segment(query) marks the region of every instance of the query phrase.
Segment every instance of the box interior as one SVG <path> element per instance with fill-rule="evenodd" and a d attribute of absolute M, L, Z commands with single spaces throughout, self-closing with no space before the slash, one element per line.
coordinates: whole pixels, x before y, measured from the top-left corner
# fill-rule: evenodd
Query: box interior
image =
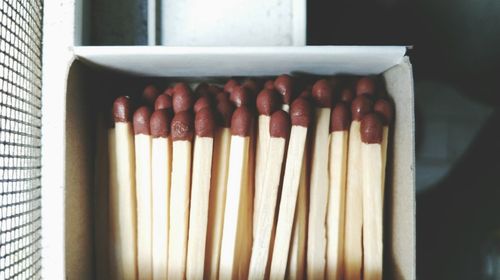
<path fill-rule="evenodd" d="M 99 180 L 103 180 L 102 174 L 106 173 L 106 164 L 99 160 L 106 140 L 105 104 L 111 104 L 114 96 L 141 91 L 144 84 L 152 82 L 160 85 L 181 79 L 192 81 L 204 80 L 221 81 L 230 76 L 274 76 L 284 73 L 306 75 L 354 74 L 358 75 L 383 74 L 388 92 L 396 106 L 396 115 L 392 139 L 392 147 L 388 160 L 388 184 L 385 197 L 384 256 L 384 279 L 415 279 L 415 270 L 414 121 L 413 82 L 410 61 L 405 55 L 405 47 L 329 47 L 233 48 L 177 48 L 155 47 L 79 47 L 74 50 L 76 55 L 68 74 L 65 128 L 66 141 L 65 154 L 66 165 L 65 174 L 65 255 L 66 277 L 73 279 L 94 279 L 97 271 L 106 264 L 96 260 L 104 245 L 95 236 L 95 222 L 106 220 L 106 213 L 96 205 L 106 200 L 106 192 Z"/>

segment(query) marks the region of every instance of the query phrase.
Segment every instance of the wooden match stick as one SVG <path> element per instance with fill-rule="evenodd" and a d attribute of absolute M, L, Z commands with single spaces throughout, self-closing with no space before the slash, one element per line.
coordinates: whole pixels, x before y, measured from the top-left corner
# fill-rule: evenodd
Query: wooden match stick
<path fill-rule="evenodd" d="M 108 263 L 109 267 L 106 268 L 109 276 L 107 278 L 115 279 L 119 276 L 121 276 L 121 255 L 121 249 L 120 244 L 121 238 L 119 220 L 119 212 L 120 214 L 118 199 L 119 199 L 118 194 L 117 172 L 116 151 L 115 128 L 114 125 L 108 129 L 108 163 L 109 167 L 108 172 L 109 172 L 108 177 L 109 188 L 108 199 L 109 211 L 108 215 L 109 221 L 109 232 L 103 236 L 109 238 L 109 242 L 107 250 L 109 250 L 108 257 Z M 98 270 L 97 277 L 100 279 L 106 279 L 106 277 L 100 278 Z M 106 264 L 105 260 L 102 265 Z"/>
<path fill-rule="evenodd" d="M 191 155 L 193 134 L 194 132 L 193 117 L 191 111 L 183 111 L 176 113 L 171 123 L 171 132 L 173 143 L 172 171 L 171 180 L 170 209 L 168 259 L 168 279 L 182 279 L 185 277 L 188 233 L 189 215 L 189 200 L 191 177 L 191 164 L 192 160 Z M 177 91 L 174 95 L 174 105 L 175 103 L 175 95 Z"/>
<path fill-rule="evenodd" d="M 236 109 L 233 115 L 231 123 L 231 140 L 228 177 L 223 229 L 219 273 L 219 279 L 234 279 L 239 277 L 239 256 L 237 250 L 239 246 L 238 242 L 240 241 L 242 235 L 247 233 L 242 233 L 241 214 L 245 209 L 242 206 L 242 201 L 248 198 L 244 197 L 248 181 L 247 175 L 249 172 L 248 168 L 250 145 L 250 137 L 252 121 L 252 113 L 245 105 Z"/>
<path fill-rule="evenodd" d="M 136 202 L 135 198 L 136 188 L 134 144 L 134 134 L 132 124 L 132 107 L 130 98 L 123 96 L 116 99 L 113 105 L 113 114 L 115 125 L 115 153 L 111 158 L 115 158 L 116 174 L 116 186 L 111 185 L 110 193 L 113 212 L 113 227 L 116 232 L 117 239 L 114 242 L 115 246 L 114 257 L 118 259 L 117 272 L 117 279 L 136 279 L 137 275 L 136 216 Z M 110 177 L 114 177 L 112 173 Z"/>
<path fill-rule="evenodd" d="M 209 220 L 207 234 L 207 244 L 205 260 L 205 277 L 213 280 L 218 279 L 219 264 L 223 225 L 226 194 L 226 188 L 228 175 L 231 135 L 230 128 L 232 115 L 235 108 L 226 95 L 226 99 L 221 99 L 217 104 L 217 121 L 218 125 L 214 140 L 214 146 L 211 189 L 210 192 L 209 215 Z"/>
<path fill-rule="evenodd" d="M 195 116 L 195 134 L 192 177 L 191 200 L 188 241 L 187 264 L 186 279 L 203 279 L 204 270 L 205 250 L 206 239 L 208 219 L 208 213 L 210 189 L 212 163 L 213 145 L 215 126 L 215 122 L 214 115 L 209 107 L 199 109 Z"/>
<path fill-rule="evenodd" d="M 385 99 L 380 99 L 375 102 L 374 109 L 375 112 L 379 113 L 382 118 L 383 124 L 382 152 L 383 165 L 384 173 L 385 174 L 387 158 L 387 150 L 389 138 L 389 134 L 390 126 L 393 120 L 394 116 L 394 108 L 391 102 Z M 385 183 L 385 175 L 382 184 L 383 188 L 381 193 L 384 193 Z"/>
<path fill-rule="evenodd" d="M 290 112 L 291 124 L 292 124 L 286 162 L 282 189 L 273 251 L 270 272 L 270 279 L 284 279 L 286 271 L 293 225 L 296 211 L 298 191 L 300 183 L 301 172 L 305 163 L 304 159 L 308 129 L 311 121 L 311 108 L 309 102 L 303 98 L 299 98 L 292 103 Z"/>
<path fill-rule="evenodd" d="M 329 143 L 328 139 L 329 135 L 330 119 L 332 100 L 332 89 L 328 81 L 323 79 L 316 82 L 313 87 L 312 92 L 312 97 L 315 102 L 317 107 L 315 111 L 315 125 L 313 145 L 310 188 L 310 198 L 308 235 L 307 268 L 307 275 L 309 279 L 320 279 L 324 278 L 326 261 L 326 218 L 327 212 L 329 179 L 328 168 L 328 153 Z"/>
<path fill-rule="evenodd" d="M 263 180 L 267 155 L 267 150 L 270 138 L 269 129 L 270 125 L 271 114 L 275 112 L 278 108 L 280 103 L 278 93 L 272 90 L 263 89 L 257 97 L 256 102 L 257 110 L 259 114 L 258 119 L 258 126 L 256 150 L 255 176 L 254 209 L 259 209 L 261 200 L 261 188 Z M 253 220 L 253 232 L 255 237 L 255 231 L 257 228 L 258 218 L 257 211 L 254 211 Z"/>
<path fill-rule="evenodd" d="M 135 138 L 136 186 L 137 212 L 138 268 L 138 275 L 139 279 L 152 279 L 152 186 L 151 153 L 151 144 L 150 121 L 151 112 L 148 106 L 142 106 L 137 109 L 133 117 L 133 123 Z"/>
<path fill-rule="evenodd" d="M 368 280 L 381 280 L 383 267 L 383 180 L 385 173 L 383 166 L 382 151 L 383 129 L 383 124 L 380 115 L 373 113 L 363 117 L 360 128 L 361 138 L 362 142 L 361 147 L 362 158 L 363 194 L 363 279 Z"/>
<path fill-rule="evenodd" d="M 150 122 L 150 127 L 152 138 L 152 234 L 153 277 L 153 279 L 167 279 L 168 246 L 169 226 L 169 202 L 171 177 L 172 145 L 170 135 L 170 125 L 171 119 L 169 109 L 161 109 L 154 112 L 151 117 Z"/>
<path fill-rule="evenodd" d="M 173 103 L 172 105 L 172 97 L 164 93 L 158 96 L 155 101 L 154 108 L 156 110 L 168 109 L 169 112 L 172 112 L 173 108 L 172 110 Z"/>
<path fill-rule="evenodd" d="M 287 112 L 289 111 L 290 104 L 291 104 L 294 98 L 293 90 L 294 88 L 294 83 L 292 77 L 288 75 L 284 74 L 277 77 L 274 82 L 274 86 L 275 88 L 279 93 L 282 97 L 282 109 Z"/>
<path fill-rule="evenodd" d="M 328 242 L 327 255 L 327 279 L 342 279 L 343 259 L 345 206 L 346 179 L 347 173 L 347 157 L 349 129 L 351 123 L 350 110 L 345 103 L 338 103 L 332 111 L 330 126 L 330 141 L 329 164 L 330 189 L 329 196 L 327 222 L 327 238 Z"/>
<path fill-rule="evenodd" d="M 345 216 L 344 251 L 344 275 L 345 279 L 360 279 L 362 266 L 362 235 L 363 209 L 362 204 L 363 200 L 362 183 L 362 170 L 360 124 L 362 117 L 371 112 L 373 104 L 367 95 L 360 95 L 353 100 L 351 107 L 352 120 L 349 132 L 347 182 L 346 193 Z"/>
<path fill-rule="evenodd" d="M 271 236 L 274 226 L 276 204 L 286 144 L 287 139 L 290 131 L 290 120 L 288 115 L 285 111 L 279 110 L 272 114 L 270 122 L 270 138 L 267 150 L 267 157 L 261 189 L 261 202 L 256 210 L 258 217 L 255 233 L 250 264 L 249 279 L 264 279 L 266 271 L 270 250 Z"/>
<path fill-rule="evenodd" d="M 141 98 L 144 105 L 152 107 L 155 103 L 156 98 L 159 96 L 159 90 L 153 85 L 149 85 L 144 88 Z"/>

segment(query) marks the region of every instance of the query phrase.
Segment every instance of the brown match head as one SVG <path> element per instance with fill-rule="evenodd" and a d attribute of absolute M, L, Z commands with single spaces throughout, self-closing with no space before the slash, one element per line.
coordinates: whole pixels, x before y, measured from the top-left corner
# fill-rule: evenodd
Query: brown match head
<path fill-rule="evenodd" d="M 390 101 L 385 99 L 380 99 L 375 102 L 374 109 L 374 111 L 380 114 L 382 118 L 383 123 L 384 127 L 389 125 L 393 122 L 394 116 L 394 107 Z"/>
<path fill-rule="evenodd" d="M 328 108 L 332 106 L 333 100 L 333 91 L 331 85 L 331 83 L 324 79 L 321 79 L 316 82 L 313 86 L 312 91 L 312 97 L 314 101 L 318 107 Z"/>
<path fill-rule="evenodd" d="M 292 104 L 290 110 L 290 116 L 292 125 L 307 127 L 310 125 L 312 116 L 312 110 L 310 102 L 307 99 L 298 97 Z"/>
<path fill-rule="evenodd" d="M 253 79 L 249 78 L 246 78 L 242 84 L 242 86 L 248 89 L 252 94 L 256 94 L 257 93 L 260 91 L 261 87 L 257 81 Z"/>
<path fill-rule="evenodd" d="M 220 126 L 228 128 L 231 126 L 231 121 L 232 117 L 235 107 L 229 100 L 230 99 L 222 99 L 217 102 L 216 110 L 217 112 L 217 122 Z"/>
<path fill-rule="evenodd" d="M 269 80 L 267 81 L 266 81 L 264 85 L 264 89 L 273 90 L 275 90 L 274 83 L 274 81 L 273 80 Z"/>
<path fill-rule="evenodd" d="M 251 111 L 248 107 L 244 106 L 242 106 L 237 108 L 234 112 L 232 116 L 231 125 L 231 134 L 239 136 L 246 137 L 250 135 L 252 129 L 253 119 Z"/>
<path fill-rule="evenodd" d="M 196 113 L 202 109 L 205 108 L 210 108 L 211 106 L 211 101 L 209 97 L 207 96 L 203 96 L 199 98 L 198 99 L 195 103 L 193 109 L 195 113 Z"/>
<path fill-rule="evenodd" d="M 258 95 L 256 100 L 256 104 L 257 110 L 260 115 L 265 115 L 269 116 L 274 112 L 279 109 L 280 103 L 279 96 L 277 92 L 273 90 L 265 89 L 263 89 Z"/>
<path fill-rule="evenodd" d="M 299 95 L 298 97 L 301 98 L 310 99 L 312 94 L 311 95 L 311 90 L 309 89 L 304 89 Z"/>
<path fill-rule="evenodd" d="M 154 106 L 155 110 L 168 109 L 172 109 L 173 104 L 172 103 L 172 97 L 166 94 L 160 94 L 162 95 L 158 96 L 155 102 Z"/>
<path fill-rule="evenodd" d="M 174 93 L 174 89 L 173 87 L 169 87 L 165 89 L 163 93 L 164 94 L 165 94 L 172 97 Z"/>
<path fill-rule="evenodd" d="M 237 107 L 244 106 L 242 105 L 248 106 L 250 105 L 251 99 L 251 94 L 247 88 L 242 86 L 236 86 L 230 94 L 230 99 L 234 104 Z"/>
<path fill-rule="evenodd" d="M 174 88 L 174 93 L 172 99 L 173 107 L 173 111 L 176 113 L 191 110 L 194 104 L 194 96 L 184 83 L 178 83 Z"/>
<path fill-rule="evenodd" d="M 279 76 L 278 76 L 274 82 L 274 86 L 276 89 L 281 95 L 283 99 L 283 103 L 286 104 L 291 104 L 292 101 L 294 97 L 293 94 L 293 80 L 291 76 L 284 74 Z"/>
<path fill-rule="evenodd" d="M 356 94 L 357 96 L 364 95 L 368 95 L 373 96 L 375 93 L 376 88 L 375 85 L 373 78 L 369 77 L 361 77 L 356 83 Z"/>
<path fill-rule="evenodd" d="M 135 112 L 133 116 L 133 122 L 134 134 L 140 134 L 151 135 L 150 128 L 150 123 L 151 111 L 148 106 L 140 106 Z"/>
<path fill-rule="evenodd" d="M 166 138 L 168 137 L 170 133 L 171 117 L 170 113 L 168 109 L 158 109 L 160 110 L 155 110 L 151 116 L 150 121 L 150 129 L 152 137 L 157 138 Z"/>
<path fill-rule="evenodd" d="M 115 100 L 113 104 L 113 119 L 115 123 L 118 122 L 131 122 L 132 118 L 132 105 L 130 97 L 126 96 L 121 96 L 116 99 Z"/>
<path fill-rule="evenodd" d="M 224 91 L 229 92 L 227 93 L 232 93 L 234 89 L 238 86 L 239 86 L 239 84 L 236 80 L 232 79 L 229 79 L 224 86 Z"/>
<path fill-rule="evenodd" d="M 349 104 L 353 101 L 354 97 L 354 93 L 352 89 L 349 87 L 345 87 L 347 88 L 342 89 L 340 93 L 340 101 L 345 103 Z"/>
<path fill-rule="evenodd" d="M 199 84 L 198 85 L 195 90 L 195 95 L 198 97 L 205 96 L 209 95 L 209 87 L 208 83 L 204 82 L 203 82 Z"/>
<path fill-rule="evenodd" d="M 220 86 L 212 84 L 210 84 L 208 88 L 209 93 L 210 93 L 215 96 L 220 92 L 223 92 L 223 90 Z"/>
<path fill-rule="evenodd" d="M 218 101 L 225 99 L 223 100 L 228 100 L 230 99 L 230 95 L 229 93 L 225 91 L 220 91 L 222 92 L 218 92 L 215 96 L 215 100 Z"/>
<path fill-rule="evenodd" d="M 349 130 L 351 121 L 351 114 L 350 109 L 346 104 L 341 102 L 336 105 L 332 110 L 331 115 L 330 128 L 330 132 L 339 131 L 345 131 Z"/>
<path fill-rule="evenodd" d="M 144 104 L 149 106 L 153 106 L 155 103 L 155 101 L 159 94 L 159 90 L 153 85 L 149 85 L 144 88 L 141 98 Z"/>
<path fill-rule="evenodd" d="M 352 120 L 359 121 L 367 114 L 373 111 L 373 103 L 371 99 L 366 95 L 361 95 L 356 97 L 353 101 L 351 105 L 351 112 Z"/>
<path fill-rule="evenodd" d="M 383 125 L 381 116 L 377 113 L 369 113 L 363 117 L 361 122 L 360 129 L 361 139 L 363 143 L 372 144 L 381 144 L 383 137 Z"/>
<path fill-rule="evenodd" d="M 172 120 L 171 125 L 171 133 L 173 141 L 182 141 L 184 140 L 191 141 L 193 137 L 194 131 L 193 114 L 188 111 L 183 111 L 175 114 Z"/>
<path fill-rule="evenodd" d="M 209 137 L 213 139 L 216 126 L 213 111 L 208 107 L 207 107 L 200 109 L 195 115 L 195 124 L 194 122 L 196 136 L 203 137 Z"/>
<path fill-rule="evenodd" d="M 288 138 L 290 131 L 290 119 L 289 114 L 282 110 L 278 110 L 271 115 L 270 122 L 269 132 L 271 137 L 280 138 Z"/>

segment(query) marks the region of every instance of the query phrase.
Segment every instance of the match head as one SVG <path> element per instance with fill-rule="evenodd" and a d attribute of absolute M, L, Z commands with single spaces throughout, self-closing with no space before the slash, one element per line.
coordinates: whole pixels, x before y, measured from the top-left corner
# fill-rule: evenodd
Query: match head
<path fill-rule="evenodd" d="M 384 127 L 389 125 L 393 122 L 394 116 L 394 107 L 391 102 L 385 99 L 380 99 L 375 102 L 374 109 L 374 111 L 380 114 L 382 118 L 383 123 Z"/>
<path fill-rule="evenodd" d="M 209 97 L 207 96 L 202 96 L 195 102 L 194 107 L 194 112 L 196 113 L 205 108 L 210 108 L 211 106 L 211 101 Z"/>
<path fill-rule="evenodd" d="M 195 93 L 196 97 L 200 97 L 209 95 L 209 84 L 205 82 L 199 83 L 195 90 Z"/>
<path fill-rule="evenodd" d="M 176 113 L 190 110 L 193 107 L 194 103 L 194 97 L 190 90 L 189 89 L 186 84 L 182 83 L 178 83 L 174 88 L 174 93 L 172 99 L 173 107 L 173 111 Z"/>
<path fill-rule="evenodd" d="M 280 104 L 278 93 L 273 90 L 265 89 L 263 89 L 258 95 L 256 101 L 256 106 L 259 114 L 261 115 L 265 115 L 269 116 L 279 108 Z"/>
<path fill-rule="evenodd" d="M 234 103 L 236 107 L 239 107 L 245 105 L 245 106 L 249 106 L 251 101 L 251 94 L 247 88 L 242 86 L 236 86 L 230 94 L 230 100 Z"/>
<path fill-rule="evenodd" d="M 353 101 L 351 105 L 351 112 L 352 120 L 359 121 L 367 114 L 372 112 L 373 108 L 373 101 L 366 95 L 361 95 L 356 97 Z"/>
<path fill-rule="evenodd" d="M 150 121 L 150 128 L 151 134 L 153 138 L 167 138 L 170 133 L 171 116 L 169 110 L 167 109 L 158 109 L 160 110 L 155 110 L 151 116 Z"/>
<path fill-rule="evenodd" d="M 192 140 L 194 131 L 193 114 L 188 111 L 183 111 L 175 114 L 172 120 L 171 125 L 171 133 L 173 141 L 181 141 L 185 140 L 190 141 Z"/>
<path fill-rule="evenodd" d="M 345 88 L 341 90 L 340 95 L 340 101 L 345 103 L 349 104 L 353 101 L 354 97 L 354 93 L 352 89 L 349 87 L 345 87 Z"/>
<path fill-rule="evenodd" d="M 253 123 L 251 110 L 247 107 L 246 106 L 242 106 L 237 108 L 234 112 L 232 116 L 231 125 L 231 134 L 244 137 L 248 137 L 250 135 L 252 126 Z"/>
<path fill-rule="evenodd" d="M 356 95 L 358 96 L 363 95 L 367 95 L 371 96 L 375 95 L 375 92 L 376 88 L 374 79 L 370 77 L 361 77 L 356 83 Z"/>
<path fill-rule="evenodd" d="M 259 92 L 260 88 L 259 84 L 256 80 L 249 78 L 246 78 L 242 84 L 242 86 L 248 89 L 251 93 L 255 94 Z"/>
<path fill-rule="evenodd" d="M 218 101 L 225 99 L 223 100 L 229 100 L 230 98 L 230 94 L 228 92 L 224 91 L 222 91 L 218 92 L 215 96 L 215 100 Z"/>
<path fill-rule="evenodd" d="M 332 106 L 333 100 L 333 91 L 331 85 L 327 80 L 323 79 L 321 79 L 316 82 L 313 86 L 312 91 L 312 97 L 317 106 L 325 108 L 328 108 Z"/>
<path fill-rule="evenodd" d="M 278 76 L 274 82 L 274 86 L 276 89 L 281 95 L 283 99 L 283 103 L 290 105 L 294 97 L 293 94 L 293 80 L 291 76 L 284 74 L 279 76 Z"/>
<path fill-rule="evenodd" d="M 269 80 L 267 81 L 266 81 L 264 85 L 264 89 L 273 90 L 275 90 L 274 83 L 274 81 L 273 80 Z"/>
<path fill-rule="evenodd" d="M 115 123 L 118 122 L 131 122 L 132 118 L 132 106 L 130 97 L 126 96 L 121 96 L 116 99 L 115 100 L 113 104 L 113 119 Z"/>
<path fill-rule="evenodd" d="M 351 121 L 351 114 L 350 109 L 346 104 L 341 102 L 336 105 L 332 110 L 331 115 L 330 128 L 330 132 L 339 131 L 345 131 L 349 130 Z"/>
<path fill-rule="evenodd" d="M 311 92 L 311 90 L 309 89 L 305 89 L 299 94 L 298 98 L 301 98 L 310 99 L 312 95 Z"/>
<path fill-rule="evenodd" d="M 151 111 L 148 106 L 140 106 L 135 112 L 133 116 L 133 124 L 134 134 L 139 135 L 137 134 L 151 135 L 150 128 L 150 123 Z"/>
<path fill-rule="evenodd" d="M 361 122 L 360 130 L 362 142 L 368 144 L 378 144 L 382 143 L 383 135 L 383 122 L 381 116 L 377 113 L 371 113 L 364 116 Z"/>
<path fill-rule="evenodd" d="M 170 109 L 171 110 L 173 105 L 172 102 L 172 97 L 164 93 L 164 94 L 159 95 L 156 99 L 154 106 L 155 110 L 168 109 Z"/>
<path fill-rule="evenodd" d="M 271 115 L 270 122 L 269 132 L 271 137 L 280 138 L 288 138 L 290 131 L 290 119 L 289 114 L 282 110 L 279 110 L 275 112 Z"/>
<path fill-rule="evenodd" d="M 227 93 L 232 93 L 234 89 L 238 86 L 239 86 L 239 84 L 236 80 L 232 79 L 229 79 L 224 86 L 224 91 L 229 92 Z"/>
<path fill-rule="evenodd" d="M 172 97 L 174 93 L 174 89 L 173 87 L 169 87 L 165 89 L 163 93 L 164 94 L 168 95 L 168 96 Z"/>
<path fill-rule="evenodd" d="M 155 104 L 155 101 L 159 94 L 159 90 L 153 85 L 149 85 L 145 87 L 141 96 L 142 101 L 145 105 L 152 106 Z"/>
<path fill-rule="evenodd" d="M 223 90 L 220 86 L 212 84 L 209 84 L 208 89 L 209 93 L 210 93 L 215 96 L 219 93 L 222 92 L 223 92 Z"/>
<path fill-rule="evenodd" d="M 310 125 L 312 116 L 312 110 L 310 102 L 307 99 L 298 97 L 292 104 L 290 110 L 290 116 L 292 125 L 307 127 Z"/>
<path fill-rule="evenodd" d="M 208 137 L 213 138 L 216 126 L 215 123 L 214 115 L 212 111 L 209 107 L 205 107 L 198 111 L 195 115 L 195 124 L 194 122 L 196 136 L 203 137 Z"/>
<path fill-rule="evenodd" d="M 230 99 L 222 99 L 217 102 L 216 111 L 217 109 L 217 122 L 220 126 L 228 128 L 231 127 L 231 122 L 233 113 L 235 109 L 234 105 L 228 100 Z"/>

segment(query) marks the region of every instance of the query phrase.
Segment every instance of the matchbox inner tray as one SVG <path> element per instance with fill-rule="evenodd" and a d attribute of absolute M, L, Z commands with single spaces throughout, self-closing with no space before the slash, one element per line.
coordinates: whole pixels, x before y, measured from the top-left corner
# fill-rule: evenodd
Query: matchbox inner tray
<path fill-rule="evenodd" d="M 98 117 L 105 107 L 103 101 L 109 102 L 117 94 L 128 94 L 139 90 L 147 83 L 153 82 L 161 84 L 170 81 L 223 81 L 231 76 L 276 76 L 281 74 L 302 75 L 320 75 L 353 74 L 360 75 L 381 74 L 385 80 L 388 93 L 394 101 L 396 113 L 392 146 L 388 161 L 388 189 L 385 200 L 384 257 L 384 274 L 390 279 L 415 279 L 415 221 L 414 116 L 413 82 L 411 64 L 405 54 L 407 48 L 398 46 L 390 47 L 334 46 L 312 47 L 246 47 L 238 48 L 216 47 L 212 48 L 172 47 L 78 47 L 73 50 L 75 55 L 67 77 L 65 169 L 66 186 L 65 195 L 65 256 L 66 276 L 71 279 L 93 279 L 96 272 L 96 239 L 93 226 L 102 216 L 102 212 L 95 207 L 95 202 L 101 191 L 97 179 L 99 141 L 96 141 L 99 130 L 105 127 L 97 125 Z"/>

